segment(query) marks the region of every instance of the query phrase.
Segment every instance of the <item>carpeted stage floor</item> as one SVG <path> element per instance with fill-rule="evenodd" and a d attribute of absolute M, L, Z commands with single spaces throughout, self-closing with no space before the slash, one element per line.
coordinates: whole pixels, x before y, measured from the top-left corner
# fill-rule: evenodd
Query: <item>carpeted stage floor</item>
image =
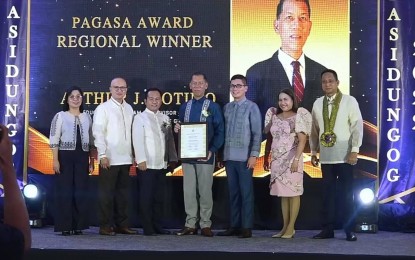
<path fill-rule="evenodd" d="M 161 259 L 167 257 L 172 258 L 200 260 L 217 258 L 221 259 L 238 257 L 240 259 L 282 259 L 286 260 L 295 259 L 393 259 L 415 259 L 415 233 L 390 232 L 380 231 L 374 234 L 364 233 L 357 233 L 358 238 L 357 242 L 349 242 L 345 240 L 345 235 L 341 230 L 337 230 L 334 239 L 322 240 L 310 239 L 319 230 L 297 230 L 294 239 L 283 239 L 271 238 L 276 230 L 253 230 L 253 238 L 243 239 L 235 237 L 219 237 L 207 238 L 200 235 L 182 236 L 170 235 L 142 236 L 142 230 L 138 229 L 140 235 L 118 235 L 111 237 L 98 235 L 98 227 L 92 227 L 82 235 L 65 237 L 58 233 L 54 233 L 52 225 L 42 228 L 32 228 L 33 245 L 26 259 L 31 260 L 51 259 L 64 260 L 69 259 L 108 260 L 112 259 L 125 260 Z"/>

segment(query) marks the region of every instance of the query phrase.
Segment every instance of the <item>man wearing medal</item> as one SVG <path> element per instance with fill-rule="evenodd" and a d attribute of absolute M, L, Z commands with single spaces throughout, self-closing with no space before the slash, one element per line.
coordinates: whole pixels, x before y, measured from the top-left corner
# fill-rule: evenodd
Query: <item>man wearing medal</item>
<path fill-rule="evenodd" d="M 312 128 L 309 141 L 312 155 L 311 160 L 312 165 L 317 167 L 320 161 L 321 166 L 323 185 L 323 202 L 322 231 L 313 237 L 315 239 L 325 239 L 334 237 L 334 226 L 336 222 L 336 196 L 337 190 L 342 192 L 339 197 L 342 200 L 337 205 L 341 206 L 343 219 L 342 221 L 347 241 L 356 241 L 358 237 L 353 233 L 354 223 L 353 210 L 354 206 L 353 201 L 353 169 L 357 162 L 357 158 L 363 137 L 363 121 L 359 106 L 355 98 L 349 95 L 344 94 L 338 89 L 339 83 L 336 71 L 330 69 L 326 69 L 321 73 L 322 87 L 325 95 L 319 98 L 314 102 L 312 112 Z M 320 160 L 316 157 L 319 151 Z"/>

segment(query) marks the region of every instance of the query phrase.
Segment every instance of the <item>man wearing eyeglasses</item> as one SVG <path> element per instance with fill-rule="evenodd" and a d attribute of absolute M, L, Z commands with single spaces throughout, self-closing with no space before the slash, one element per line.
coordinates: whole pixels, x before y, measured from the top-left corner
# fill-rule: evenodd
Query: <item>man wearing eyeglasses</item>
<path fill-rule="evenodd" d="M 218 236 L 230 236 L 237 235 L 241 238 L 248 238 L 252 236 L 252 231 L 254 220 L 254 202 L 253 179 L 253 171 L 260 152 L 262 133 L 261 125 L 262 123 L 260 111 L 257 104 L 247 99 L 245 95 L 248 89 L 245 76 L 238 74 L 231 77 L 230 92 L 234 100 L 224 106 L 225 127 L 225 141 L 223 155 L 223 159 L 225 163 L 229 194 L 230 204 L 230 227 L 225 231 L 218 233 Z"/>
<path fill-rule="evenodd" d="M 130 178 L 129 174 L 130 168 L 133 162 L 132 141 L 131 132 L 134 113 L 132 107 L 123 99 L 126 97 L 127 89 L 126 81 L 122 78 L 114 78 L 111 82 L 110 90 L 111 98 L 105 102 L 97 106 L 94 112 L 93 123 L 93 135 L 95 139 L 95 145 L 97 148 L 99 163 L 98 191 L 99 207 L 99 223 L 100 227 L 99 232 L 102 235 L 107 235 L 112 236 L 117 233 L 126 234 L 136 234 L 137 232 L 129 228 L 128 204 L 128 200 L 130 193 Z"/>
<path fill-rule="evenodd" d="M 208 155 L 206 160 L 199 159 L 199 160 L 192 159 L 182 160 L 184 201 L 186 214 L 186 220 L 184 228 L 176 233 L 176 235 L 193 235 L 197 234 L 197 225 L 201 226 L 201 235 L 212 238 L 213 234 L 211 230 L 211 217 L 213 206 L 212 190 L 214 166 L 215 166 L 215 155 L 222 146 L 224 141 L 224 124 L 222 112 L 220 106 L 215 102 L 206 98 L 205 93 L 208 87 L 208 82 L 206 77 L 202 72 L 197 72 L 192 75 L 190 84 L 190 88 L 194 97 L 187 102 L 182 104 L 179 110 L 179 118 L 180 122 L 206 122 L 208 135 Z M 174 132 L 178 133 L 181 125 L 177 123 L 174 128 Z"/>
<path fill-rule="evenodd" d="M 321 79 L 320 74 L 326 67 L 304 55 L 303 48 L 311 31 L 312 23 L 310 19 L 311 13 L 310 5 L 308 0 L 281 0 L 277 6 L 276 19 L 274 22 L 274 29 L 276 33 L 280 35 L 281 43 L 281 47 L 274 54 L 271 58 L 257 63 L 248 69 L 247 74 L 248 84 L 250 87 L 247 93 L 247 97 L 257 103 L 264 118 L 267 108 L 278 105 L 278 94 L 282 89 L 294 87 L 294 67 L 292 63 L 298 61 L 300 64 L 300 70 L 303 92 L 303 98 L 299 105 L 311 111 L 314 101 L 324 94 L 321 89 Z"/>

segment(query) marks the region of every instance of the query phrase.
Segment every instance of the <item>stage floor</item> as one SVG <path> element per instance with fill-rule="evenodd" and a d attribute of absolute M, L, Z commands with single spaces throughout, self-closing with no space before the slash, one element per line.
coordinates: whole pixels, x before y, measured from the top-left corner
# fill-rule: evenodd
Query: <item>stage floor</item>
<path fill-rule="evenodd" d="M 75 259 L 118 259 L 122 260 L 133 259 L 138 256 L 142 259 L 149 259 L 152 255 L 156 258 L 164 256 L 175 256 L 185 260 L 186 254 L 191 259 L 200 260 L 208 255 L 210 259 L 215 256 L 256 256 L 267 260 L 267 256 L 275 258 L 279 255 L 284 256 L 284 260 L 291 255 L 293 259 L 334 259 L 355 259 L 359 258 L 372 259 L 415 259 L 415 233 L 386 232 L 380 231 L 374 234 L 364 233 L 357 233 L 358 238 L 356 242 L 345 241 L 345 233 L 341 230 L 336 230 L 334 239 L 318 240 L 310 238 L 319 230 L 297 230 L 294 239 L 286 239 L 270 238 L 278 231 L 272 230 L 253 230 L 253 238 L 243 239 L 235 237 L 222 237 L 216 236 L 209 238 L 198 235 L 183 236 L 169 235 L 146 236 L 142 235 L 142 230 L 138 229 L 139 235 L 117 235 L 113 237 L 98 235 L 98 227 L 92 227 L 79 236 L 63 236 L 59 233 L 53 232 L 53 227 L 32 228 L 32 249 L 29 253 L 28 259 L 55 259 L 63 260 L 72 257 L 81 257 Z M 219 230 L 214 230 L 215 234 Z"/>

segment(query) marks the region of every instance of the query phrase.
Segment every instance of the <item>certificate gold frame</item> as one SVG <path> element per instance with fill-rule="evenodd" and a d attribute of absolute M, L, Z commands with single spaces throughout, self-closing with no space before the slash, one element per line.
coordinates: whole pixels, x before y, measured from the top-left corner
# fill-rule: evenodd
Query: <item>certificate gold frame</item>
<path fill-rule="evenodd" d="M 178 142 L 179 160 L 188 160 L 207 159 L 208 155 L 208 145 L 207 126 L 207 122 L 196 122 L 194 123 L 181 123 L 181 126 L 178 137 Z"/>

